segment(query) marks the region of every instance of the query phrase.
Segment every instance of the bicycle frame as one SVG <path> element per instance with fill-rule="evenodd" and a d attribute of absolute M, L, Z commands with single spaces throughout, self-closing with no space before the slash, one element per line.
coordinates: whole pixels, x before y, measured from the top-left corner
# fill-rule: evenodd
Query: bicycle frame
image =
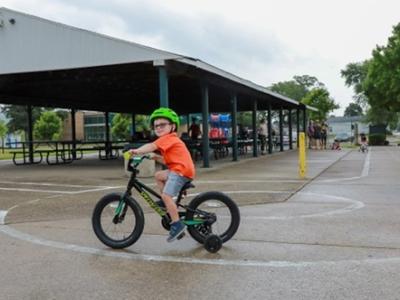
<path fill-rule="evenodd" d="M 149 193 L 156 197 L 157 199 L 162 200 L 161 195 L 137 179 L 136 176 L 138 172 L 137 167 L 144 159 L 149 157 L 144 156 L 140 159 L 132 166 L 128 170 L 132 172 L 126 191 L 123 195 L 119 204 L 115 211 L 116 218 L 122 214 L 120 213 L 125 211 L 124 198 L 127 196 L 131 196 L 131 191 L 133 187 L 138 192 L 153 210 L 162 218 L 166 218 L 168 214 L 167 211 L 158 206 L 156 202 L 152 198 Z M 191 221 L 182 220 L 187 226 L 203 224 L 207 221 L 199 217 L 198 219 L 190 220 Z M 189 207 L 180 205 L 180 201 L 183 194 L 179 193 L 178 198 L 176 202 L 177 206 L 183 207 L 188 211 Z M 204 215 L 208 215 L 209 214 L 203 211 Z"/>
<path fill-rule="evenodd" d="M 156 192 L 152 189 L 141 182 L 137 179 L 136 180 L 136 175 L 132 174 L 131 178 L 129 182 L 126 194 L 131 195 L 131 188 L 135 188 L 138 192 L 153 210 L 157 212 L 160 216 L 161 217 L 167 216 L 167 212 L 158 206 L 156 202 L 152 199 L 149 193 L 161 200 L 162 200 L 161 196 Z"/>

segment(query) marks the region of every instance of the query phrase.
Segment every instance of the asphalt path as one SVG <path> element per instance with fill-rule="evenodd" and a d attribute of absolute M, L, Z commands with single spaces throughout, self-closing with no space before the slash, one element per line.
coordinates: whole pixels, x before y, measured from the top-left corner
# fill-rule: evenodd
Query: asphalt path
<path fill-rule="evenodd" d="M 210 169 L 199 169 L 192 195 L 206 190 L 219 190 L 228 194 L 239 204 L 242 217 L 240 228 L 234 238 L 223 246 L 217 254 L 211 254 L 189 237 L 173 243 L 165 243 L 167 232 L 163 230 L 156 215 L 144 207 L 146 220 L 145 231 L 139 241 L 127 249 L 117 251 L 109 249 L 97 240 L 91 229 L 90 216 L 96 202 L 104 194 L 114 191 L 123 191 L 127 179 L 121 167 L 122 161 L 100 162 L 94 159 L 63 166 L 40 165 L 19 167 L 3 163 L 0 167 L 0 299 L 108 299 L 114 297 L 125 299 L 186 299 L 194 297 L 204 299 L 399 299 L 400 243 L 399 201 L 400 151 L 399 147 L 371 147 L 367 154 L 356 151 L 309 151 L 307 179 L 299 179 L 297 173 L 297 153 L 293 151 L 243 160 L 238 163 L 220 162 Z M 152 178 L 144 178 L 145 182 L 152 184 Z"/>

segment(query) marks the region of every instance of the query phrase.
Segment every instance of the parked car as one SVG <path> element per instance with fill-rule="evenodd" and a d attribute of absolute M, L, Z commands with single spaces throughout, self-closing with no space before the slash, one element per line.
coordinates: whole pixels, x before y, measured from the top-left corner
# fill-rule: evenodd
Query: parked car
<path fill-rule="evenodd" d="M 348 142 L 353 141 L 353 137 L 352 137 L 347 133 L 342 132 L 344 133 L 339 133 L 334 137 L 335 141 L 342 142 Z"/>

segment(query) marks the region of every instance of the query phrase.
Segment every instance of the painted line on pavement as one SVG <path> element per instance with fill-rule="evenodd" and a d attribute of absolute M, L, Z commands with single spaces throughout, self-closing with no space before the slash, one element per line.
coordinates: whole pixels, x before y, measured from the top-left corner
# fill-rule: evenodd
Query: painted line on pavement
<path fill-rule="evenodd" d="M 9 211 L 1 210 L 0 211 L 0 225 L 4 225 L 5 223 L 5 218 L 8 212 Z"/>
<path fill-rule="evenodd" d="M 45 183 L 23 182 L 0 181 L 0 184 L 30 185 L 37 186 L 67 187 L 76 188 L 83 188 L 94 187 L 93 189 L 89 189 L 76 191 L 57 190 L 53 190 L 30 188 L 20 188 L 4 187 L 0 187 L 0 190 L 8 191 L 23 192 L 35 192 L 42 193 L 61 194 L 74 195 L 84 193 L 100 191 L 106 190 L 113 189 L 123 188 L 125 186 L 97 186 L 71 185 L 52 183 Z M 193 182 L 196 184 L 210 184 L 233 183 L 265 183 L 269 182 L 286 183 L 300 183 L 305 181 L 303 180 L 277 180 L 224 180 L 202 181 L 201 180 Z M 156 183 L 150 183 L 149 186 L 156 186 Z M 271 191 L 271 193 L 286 193 L 277 191 L 275 192 Z M 190 194 L 193 196 L 198 194 Z M 235 194 L 235 191 L 230 192 Z M 256 190 L 255 193 L 259 193 Z"/>
<path fill-rule="evenodd" d="M 304 267 L 322 265 L 335 265 L 342 262 L 346 263 L 353 262 L 357 263 L 369 261 L 373 262 L 378 260 L 358 260 L 336 261 L 302 261 L 298 262 L 280 261 L 245 260 L 241 259 L 236 260 L 228 259 L 213 259 L 185 257 L 139 254 L 122 252 L 115 250 L 107 250 L 54 241 L 47 240 L 25 233 L 19 231 L 7 225 L 0 225 L 0 232 L 17 239 L 44 246 L 81 253 L 127 259 L 140 261 L 159 262 L 188 263 L 192 264 L 213 265 L 229 266 L 250 267 Z M 342 197 L 331 196 L 335 201 L 346 202 L 353 202 L 353 205 L 342 209 L 324 213 L 299 216 L 289 216 L 285 219 L 294 218 L 298 218 L 324 216 L 352 211 L 365 205 L 361 202 Z M 313 193 L 301 193 L 304 194 L 315 195 L 325 197 L 328 195 L 324 195 Z M 256 216 L 248 216 L 243 218 L 247 219 L 260 218 Z M 4 219 L 0 218 L 1 224 L 4 224 Z M 252 191 L 258 193 L 266 191 L 264 191 Z M 240 191 L 231 191 L 236 193 Z M 224 192 L 229 194 L 229 191 Z M 241 191 L 243 193 L 248 191 Z"/>
<path fill-rule="evenodd" d="M 266 183 L 270 182 L 275 183 L 273 182 L 282 183 L 299 183 L 304 182 L 307 180 L 299 179 L 288 180 L 272 179 L 266 179 L 264 180 L 208 180 L 197 180 L 193 181 L 194 184 L 198 183 L 202 184 L 227 183 Z"/>
<path fill-rule="evenodd" d="M 72 251 L 78 253 L 93 255 L 103 256 L 122 259 L 127 259 L 136 261 L 157 262 L 179 263 L 226 266 L 249 267 L 261 267 L 286 268 L 290 267 L 299 268 L 317 266 L 332 266 L 340 264 L 344 264 L 348 265 L 350 263 L 356 264 L 367 263 L 373 264 L 390 263 L 400 263 L 400 257 L 385 258 L 356 260 L 355 259 L 331 261 L 323 260 L 325 261 L 273 261 L 253 260 L 239 259 L 235 260 L 231 259 L 214 259 L 185 257 L 181 257 L 168 255 L 164 256 L 160 255 L 152 255 L 129 253 L 111 249 L 107 250 L 53 241 L 45 240 L 16 230 L 6 225 L 0 225 L 0 231 L 11 237 L 38 245 L 50 247 L 62 250 Z"/>
<path fill-rule="evenodd" d="M 362 170 L 360 176 L 350 177 L 345 178 L 327 179 L 316 180 L 315 182 L 324 182 L 328 183 L 333 182 L 347 181 L 356 180 L 366 177 L 369 175 L 370 164 L 372 148 L 370 145 L 368 152 L 364 161 L 363 169 Z"/>
<path fill-rule="evenodd" d="M 345 207 L 340 209 L 324 212 L 311 214 L 288 216 L 243 216 L 242 219 L 259 220 L 286 220 L 300 218 L 307 218 L 326 217 L 334 215 L 348 213 L 358 209 L 362 209 L 365 205 L 363 202 L 356 200 L 339 196 L 329 195 L 322 195 L 317 193 L 305 192 L 299 192 L 295 195 L 301 194 L 299 195 L 323 196 L 323 200 L 320 201 L 325 204 L 331 202 L 340 202 L 351 203 L 351 205 Z M 293 203 L 296 203 L 296 200 L 293 200 Z M 334 199 L 330 201 L 326 199 Z M 292 203 L 291 202 L 286 203 Z"/>
<path fill-rule="evenodd" d="M 77 191 L 68 191 L 52 190 L 34 189 L 14 188 L 6 188 L 0 187 L 0 190 L 10 191 L 21 192 L 32 192 L 47 193 L 66 194 L 72 195 L 77 194 L 92 192 L 118 188 L 119 187 L 107 187 L 92 189 Z"/>
<path fill-rule="evenodd" d="M 70 187 L 85 188 L 92 187 L 96 188 L 111 187 L 109 186 L 103 186 L 85 185 L 72 185 L 68 184 L 52 183 L 48 183 L 30 182 L 24 182 L 6 181 L 0 181 L 0 184 L 7 184 L 22 185 L 26 185 L 45 186 L 51 186 Z"/>

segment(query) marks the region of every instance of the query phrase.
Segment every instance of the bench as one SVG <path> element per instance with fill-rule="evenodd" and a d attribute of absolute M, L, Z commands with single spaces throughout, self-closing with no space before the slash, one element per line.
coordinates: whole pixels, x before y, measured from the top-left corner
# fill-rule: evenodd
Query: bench
<path fill-rule="evenodd" d="M 37 160 L 35 160 L 35 154 L 33 157 L 33 161 L 30 161 L 29 152 L 24 149 L 22 150 L 9 151 L 13 154 L 12 162 L 13 160 L 14 165 L 18 166 L 23 165 L 38 164 L 42 162 L 43 158 L 42 151 L 35 152 L 39 154 L 39 159 Z M 21 157 L 18 156 L 21 155 Z M 19 161 L 22 160 L 22 162 Z"/>

